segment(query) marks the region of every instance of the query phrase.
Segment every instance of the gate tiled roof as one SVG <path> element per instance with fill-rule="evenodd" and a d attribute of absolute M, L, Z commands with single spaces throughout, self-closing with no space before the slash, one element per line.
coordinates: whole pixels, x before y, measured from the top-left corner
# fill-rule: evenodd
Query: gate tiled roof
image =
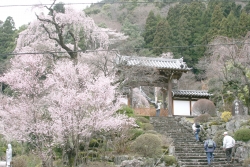
<path fill-rule="evenodd" d="M 213 95 L 209 93 L 205 90 L 172 90 L 173 97 L 204 97 L 208 98 L 209 97 Z"/>
<path fill-rule="evenodd" d="M 123 64 L 129 66 L 140 66 L 151 67 L 159 69 L 170 69 L 177 70 L 188 71 L 192 68 L 188 68 L 185 62 L 183 62 L 183 58 L 177 59 L 169 59 L 160 57 L 156 58 L 148 57 L 128 56 L 122 56 L 118 55 L 116 61 L 117 64 Z"/>

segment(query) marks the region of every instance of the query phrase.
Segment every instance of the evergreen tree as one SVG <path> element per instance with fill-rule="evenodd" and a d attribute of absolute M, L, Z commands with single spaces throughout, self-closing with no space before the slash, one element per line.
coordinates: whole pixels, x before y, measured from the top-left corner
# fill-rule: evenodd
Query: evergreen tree
<path fill-rule="evenodd" d="M 157 27 L 153 41 L 153 52 L 157 55 L 159 55 L 166 52 L 170 52 L 171 50 L 170 45 L 171 47 L 172 34 L 171 29 L 167 21 L 168 20 L 163 19 L 158 23 Z"/>
<path fill-rule="evenodd" d="M 240 16 L 239 22 L 237 27 L 237 31 L 236 32 L 239 37 L 244 37 L 249 30 L 250 32 L 250 16 L 245 12 L 247 11 L 243 10 Z"/>
<path fill-rule="evenodd" d="M 248 3 L 244 8 L 244 9 L 248 15 L 250 12 L 250 2 L 248 2 Z"/>
<path fill-rule="evenodd" d="M 237 34 L 236 34 L 238 22 L 236 17 L 235 16 L 233 11 L 231 11 L 227 18 L 223 18 L 222 22 L 221 23 L 221 27 L 220 34 L 224 36 L 231 37 L 229 38 L 233 37 L 236 37 Z"/>
<path fill-rule="evenodd" d="M 16 31 L 15 27 L 15 23 L 12 17 L 9 16 L 5 21 L 0 28 L 0 52 L 1 54 L 10 53 L 14 50 L 15 44 L 15 31 Z M 5 59 L 8 57 L 5 55 L 1 55 L 0 57 L 1 59 Z"/>
<path fill-rule="evenodd" d="M 159 20 L 160 19 L 155 16 L 153 11 L 150 11 L 150 12 L 146 20 L 145 30 L 142 36 L 143 36 L 145 43 L 145 47 L 150 48 L 152 48 L 153 42 L 154 37 L 157 25 L 159 21 Z"/>
<path fill-rule="evenodd" d="M 8 53 L 12 53 L 14 49 L 16 44 L 15 45 L 15 40 L 16 36 L 17 36 L 15 27 L 15 23 L 12 17 L 7 17 L 7 18 L 0 26 L 0 74 L 2 74 L 5 70 L 7 66 L 9 59 L 12 56 L 8 56 Z"/>
<path fill-rule="evenodd" d="M 221 28 L 221 23 L 223 19 L 224 18 L 225 18 L 221 9 L 220 5 L 217 5 L 214 10 L 212 16 L 210 24 L 210 28 L 208 34 L 208 35 L 210 39 L 217 35 L 219 35 L 219 32 Z"/>
<path fill-rule="evenodd" d="M 167 18 L 167 20 L 170 26 L 171 30 L 173 37 L 172 35 L 172 39 L 171 43 L 173 47 L 174 46 L 180 45 L 180 39 L 178 33 L 179 35 L 179 21 L 181 16 L 181 12 L 183 4 L 178 4 L 173 7 L 170 7 Z M 178 48 L 172 48 L 172 50 L 174 54 L 175 57 L 177 57 L 181 56 Z"/>

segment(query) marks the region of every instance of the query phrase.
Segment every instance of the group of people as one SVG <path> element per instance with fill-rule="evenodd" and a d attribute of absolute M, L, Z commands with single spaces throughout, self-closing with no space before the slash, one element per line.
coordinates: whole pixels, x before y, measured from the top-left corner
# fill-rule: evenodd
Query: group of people
<path fill-rule="evenodd" d="M 223 150 L 224 150 L 226 154 L 227 164 L 231 163 L 233 161 L 232 154 L 233 148 L 235 144 L 235 142 L 234 138 L 228 135 L 228 132 L 224 132 L 223 135 L 224 135 L 223 142 Z M 208 137 L 206 141 L 205 139 L 204 145 L 204 149 L 206 153 L 207 158 L 207 162 L 210 167 L 212 161 L 214 161 L 214 151 L 216 148 L 216 144 L 212 139 L 211 137 Z M 198 124 L 200 123 L 194 123 L 192 126 L 192 127 L 195 137 L 196 142 L 198 142 L 200 141 L 199 134 L 200 130 L 201 132 L 202 126 Z"/>

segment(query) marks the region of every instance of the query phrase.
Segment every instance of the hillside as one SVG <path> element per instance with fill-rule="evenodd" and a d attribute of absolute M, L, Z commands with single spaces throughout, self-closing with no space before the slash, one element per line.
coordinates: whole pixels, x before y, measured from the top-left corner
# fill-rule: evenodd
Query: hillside
<path fill-rule="evenodd" d="M 113 3 L 113 1 L 106 0 L 102 0 L 99 4 L 92 4 L 91 6 L 84 10 L 90 17 L 92 17 L 99 26 L 106 27 L 117 30 L 117 31 L 121 31 L 122 25 L 126 18 L 127 19 L 133 24 L 138 27 L 141 31 L 143 31 L 145 27 L 147 17 L 148 17 L 150 11 L 153 11 L 155 15 L 159 15 L 162 17 L 167 17 L 170 8 L 175 6 L 181 2 L 168 3 L 164 4 L 165 3 L 139 3 L 129 4 Z M 235 0 L 234 2 L 238 5 L 241 5 L 243 9 L 245 7 L 247 3 L 246 1 L 242 2 L 242 1 Z M 209 4 L 205 2 L 204 2 L 203 3 L 207 5 Z"/>
<path fill-rule="evenodd" d="M 162 17 L 166 17 L 170 7 L 176 5 L 176 3 L 173 3 L 169 5 L 167 5 L 161 8 L 157 7 L 154 3 L 139 4 L 135 4 L 132 6 L 134 4 L 121 4 L 117 3 L 111 4 L 106 3 L 108 4 L 95 4 L 86 9 L 85 11 L 89 16 L 93 18 L 98 25 L 114 29 L 118 31 L 121 31 L 121 29 L 123 22 L 127 19 L 133 24 L 137 26 L 141 31 L 143 30 L 145 26 L 146 20 L 150 11 L 153 11 L 156 15 L 160 15 Z"/>

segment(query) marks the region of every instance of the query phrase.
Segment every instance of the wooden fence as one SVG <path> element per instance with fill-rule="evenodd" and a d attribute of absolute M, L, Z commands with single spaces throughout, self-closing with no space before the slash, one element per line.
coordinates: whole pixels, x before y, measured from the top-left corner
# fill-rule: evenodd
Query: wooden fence
<path fill-rule="evenodd" d="M 156 109 L 154 108 L 134 108 L 135 113 L 136 115 L 147 116 L 156 116 Z M 166 110 L 162 109 L 160 111 L 160 116 L 168 116 L 168 112 L 166 108 Z"/>

